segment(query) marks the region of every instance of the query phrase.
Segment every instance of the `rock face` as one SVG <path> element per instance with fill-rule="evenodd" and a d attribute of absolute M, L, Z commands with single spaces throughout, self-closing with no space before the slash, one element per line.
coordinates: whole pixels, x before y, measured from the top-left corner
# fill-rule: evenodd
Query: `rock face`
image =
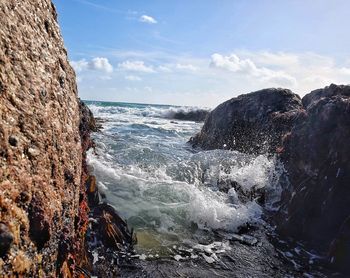
<path fill-rule="evenodd" d="M 302 101 L 288 90 L 270 89 L 260 91 L 232 99 L 218 106 L 208 117 L 200 134 L 191 139 L 192 144 L 206 149 L 219 148 L 226 148 L 248 153 L 260 153 L 264 152 L 277 153 L 284 165 L 290 185 L 284 187 L 281 199 L 281 206 L 277 218 L 277 225 L 280 233 L 302 241 L 307 245 L 321 252 L 328 253 L 330 261 L 340 269 L 350 272 L 350 154 L 350 86 L 338 86 L 333 84 L 328 87 L 314 91 L 304 97 Z"/>
<path fill-rule="evenodd" d="M 283 135 L 290 131 L 292 124 L 302 107 L 301 100 L 297 95 L 286 89 L 265 89 L 256 92 L 236 97 L 221 104 L 209 114 L 200 133 L 191 139 L 190 142 L 193 146 L 208 149 L 224 148 L 252 154 L 271 152 L 275 152 L 277 147 L 281 146 L 281 140 Z"/>
<path fill-rule="evenodd" d="M 338 86 L 333 84 L 328 87 L 314 91 L 307 95 L 302 99 L 305 109 L 303 120 L 298 122 L 286 138 L 284 144 L 284 151 L 281 156 L 289 177 L 291 188 L 283 198 L 283 207 L 286 217 L 282 217 L 282 222 L 280 226 L 280 230 L 296 238 L 304 240 L 317 249 L 327 250 L 332 240 L 337 238 L 342 241 L 342 248 L 347 250 L 337 251 L 337 244 L 333 244 L 332 253 L 333 261 L 340 260 L 339 256 L 350 258 L 350 234 L 343 231 L 349 231 L 350 203 L 350 92 L 350 86 Z"/>
<path fill-rule="evenodd" d="M 23 1 L 1 0 L 0 5 L 0 187 L 0 237 L 1 241 L 0 276 L 52 277 L 58 275 L 70 275 L 71 265 L 79 263 L 83 240 L 87 224 L 87 207 L 83 184 L 86 177 L 82 161 L 82 154 L 89 144 L 86 140 L 86 135 L 82 134 L 83 144 L 79 131 L 80 118 L 79 105 L 74 71 L 69 64 L 57 21 L 57 15 L 51 0 Z"/>

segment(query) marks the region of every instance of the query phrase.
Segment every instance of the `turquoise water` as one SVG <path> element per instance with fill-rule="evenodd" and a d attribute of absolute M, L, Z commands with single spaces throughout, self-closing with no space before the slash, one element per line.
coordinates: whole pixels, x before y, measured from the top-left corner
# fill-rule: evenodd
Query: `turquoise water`
<path fill-rule="evenodd" d="M 223 150 L 204 151 L 194 150 L 187 144 L 188 139 L 200 131 L 202 124 L 190 121 L 178 121 L 173 119 L 174 113 L 180 111 L 184 112 L 199 109 L 195 107 L 183 107 L 167 105 L 157 105 L 103 102 L 86 102 L 95 116 L 103 120 L 103 132 L 93 134 L 96 144 L 96 152 L 89 152 L 88 163 L 93 166 L 100 190 L 104 193 L 107 199 L 136 231 L 139 240 L 138 247 L 141 252 L 161 252 L 174 245 L 194 245 L 205 240 L 210 242 L 214 232 L 233 232 L 244 223 L 261 221 L 262 208 L 253 200 L 245 202 L 239 201 L 238 194 L 233 188 L 226 193 L 219 190 L 222 185 L 237 181 L 245 193 L 255 188 L 268 187 L 276 190 L 275 162 L 263 156 L 254 157 L 231 151 Z M 271 196 L 271 202 L 279 196 Z"/>

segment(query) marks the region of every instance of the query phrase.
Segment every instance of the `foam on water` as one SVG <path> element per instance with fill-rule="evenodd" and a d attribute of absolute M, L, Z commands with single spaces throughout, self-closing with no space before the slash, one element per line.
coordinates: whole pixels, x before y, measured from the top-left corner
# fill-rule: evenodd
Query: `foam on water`
<path fill-rule="evenodd" d="M 200 130 L 201 124 L 187 121 L 174 122 L 164 118 L 154 118 L 161 109 L 170 111 L 173 107 L 154 107 L 147 105 L 121 105 L 110 106 L 89 105 L 95 115 L 106 120 L 103 132 L 94 135 L 97 146 L 95 152 L 89 151 L 88 162 L 93 167 L 101 188 L 105 193 L 109 202 L 115 206 L 120 213 L 136 231 L 150 233 L 163 245 L 194 240 L 193 235 L 198 231 L 211 231 L 215 230 L 236 231 L 238 227 L 248 222 L 260 221 L 262 209 L 254 200 L 240 201 L 234 188 L 225 193 L 219 190 L 222 184 L 238 183 L 244 193 L 264 187 L 276 187 L 278 177 L 274 160 L 263 156 L 255 157 L 231 151 L 221 150 L 194 152 L 186 143 L 190 137 Z M 272 200 L 276 201 L 279 196 L 273 196 Z"/>
<path fill-rule="evenodd" d="M 158 118 L 173 119 L 174 115 L 178 113 L 187 113 L 206 110 L 207 111 L 211 110 L 209 108 L 197 107 L 180 106 L 158 105 L 135 104 L 119 103 L 92 102 L 91 102 L 89 102 L 89 107 L 93 114 L 99 117 L 108 118 L 113 118 L 113 115 L 117 115 L 119 116 L 123 114 L 134 116 L 143 117 Z"/>

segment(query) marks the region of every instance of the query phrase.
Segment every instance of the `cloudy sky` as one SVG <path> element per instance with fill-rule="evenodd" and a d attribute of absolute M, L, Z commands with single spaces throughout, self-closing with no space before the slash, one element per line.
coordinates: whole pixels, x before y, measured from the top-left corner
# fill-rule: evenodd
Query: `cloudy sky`
<path fill-rule="evenodd" d="M 283 87 L 288 88 L 301 95 L 333 83 L 350 84 L 350 0 L 283 0 L 279 1 L 267 0 L 178 0 L 174 1 L 152 0 L 54 0 L 59 13 L 59 19 L 71 63 L 76 70 L 80 95 L 82 99 L 97 100 L 205 106 L 213 107 L 223 101 L 240 94 L 268 87 Z"/>

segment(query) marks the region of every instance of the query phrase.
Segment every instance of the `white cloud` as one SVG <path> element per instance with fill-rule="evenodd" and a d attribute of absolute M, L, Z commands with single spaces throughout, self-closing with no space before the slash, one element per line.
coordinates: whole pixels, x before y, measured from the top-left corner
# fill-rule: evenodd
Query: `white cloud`
<path fill-rule="evenodd" d="M 302 96 L 315 89 L 325 87 L 331 83 L 342 84 L 348 84 L 350 80 L 350 63 L 343 57 L 333 57 L 310 52 L 284 52 L 280 51 L 274 52 L 263 50 L 259 51 L 237 50 L 232 51 L 233 55 L 218 53 L 212 56 L 202 57 L 192 56 L 187 53 L 171 53 L 164 51 L 151 51 L 115 50 L 104 50 L 104 56 L 118 61 L 113 74 L 97 74 L 91 70 L 93 58 L 71 62 L 75 69 L 83 72 L 78 74 L 79 82 L 79 92 L 87 99 L 98 99 L 152 103 L 168 103 L 186 105 L 195 105 L 214 106 L 239 94 L 246 93 L 269 87 L 283 87 L 288 88 Z M 98 82 L 107 75 L 114 78 L 107 82 Z M 120 78 L 124 79 L 124 82 L 120 82 Z M 108 89 L 114 87 L 113 92 Z M 97 93 L 96 87 L 100 88 Z M 137 80 L 142 78 L 142 82 Z"/>
<path fill-rule="evenodd" d="M 125 76 L 125 79 L 131 81 L 139 81 L 143 80 L 139 77 L 134 75 L 129 75 Z"/>
<path fill-rule="evenodd" d="M 167 66 L 161 65 L 159 66 L 158 67 L 158 71 L 166 73 L 169 73 L 173 71 Z"/>
<path fill-rule="evenodd" d="M 296 78 L 282 71 L 278 71 L 269 69 L 265 67 L 258 67 L 252 60 L 248 59 L 242 59 L 235 54 L 232 54 L 228 56 L 224 56 L 220 54 L 216 53 L 211 56 L 211 61 L 210 65 L 215 68 L 223 69 L 232 72 L 239 74 L 243 76 L 252 77 L 258 78 L 265 81 L 277 84 L 275 85 L 288 86 L 296 86 L 297 83 Z"/>
<path fill-rule="evenodd" d="M 80 72 L 87 69 L 88 67 L 88 62 L 84 59 L 77 61 L 70 61 L 71 66 L 73 67 L 76 72 Z"/>
<path fill-rule="evenodd" d="M 146 15 L 142 15 L 139 19 L 140 22 L 151 24 L 155 24 L 157 23 L 157 19 L 156 21 L 153 17 Z"/>
<path fill-rule="evenodd" d="M 89 61 L 88 61 L 84 59 L 77 61 L 71 61 L 71 64 L 73 68 L 74 68 L 76 72 L 80 72 L 86 70 L 94 70 L 101 71 L 107 73 L 112 73 L 113 71 L 113 67 L 109 62 L 107 58 L 97 57 L 96 57 Z"/>
<path fill-rule="evenodd" d="M 130 71 L 148 73 L 154 73 L 155 71 L 152 66 L 148 66 L 142 61 L 130 61 L 128 60 L 118 64 L 118 67 L 123 70 Z"/>
<path fill-rule="evenodd" d="M 197 71 L 198 69 L 198 68 L 190 64 L 178 64 L 180 63 L 176 64 L 176 69 L 182 70 Z"/>
<path fill-rule="evenodd" d="M 89 62 L 89 68 L 93 70 L 98 70 L 103 71 L 107 73 L 109 73 L 113 72 L 113 67 L 109 62 L 107 58 L 95 57 L 97 58 L 93 58 L 92 61 Z"/>

